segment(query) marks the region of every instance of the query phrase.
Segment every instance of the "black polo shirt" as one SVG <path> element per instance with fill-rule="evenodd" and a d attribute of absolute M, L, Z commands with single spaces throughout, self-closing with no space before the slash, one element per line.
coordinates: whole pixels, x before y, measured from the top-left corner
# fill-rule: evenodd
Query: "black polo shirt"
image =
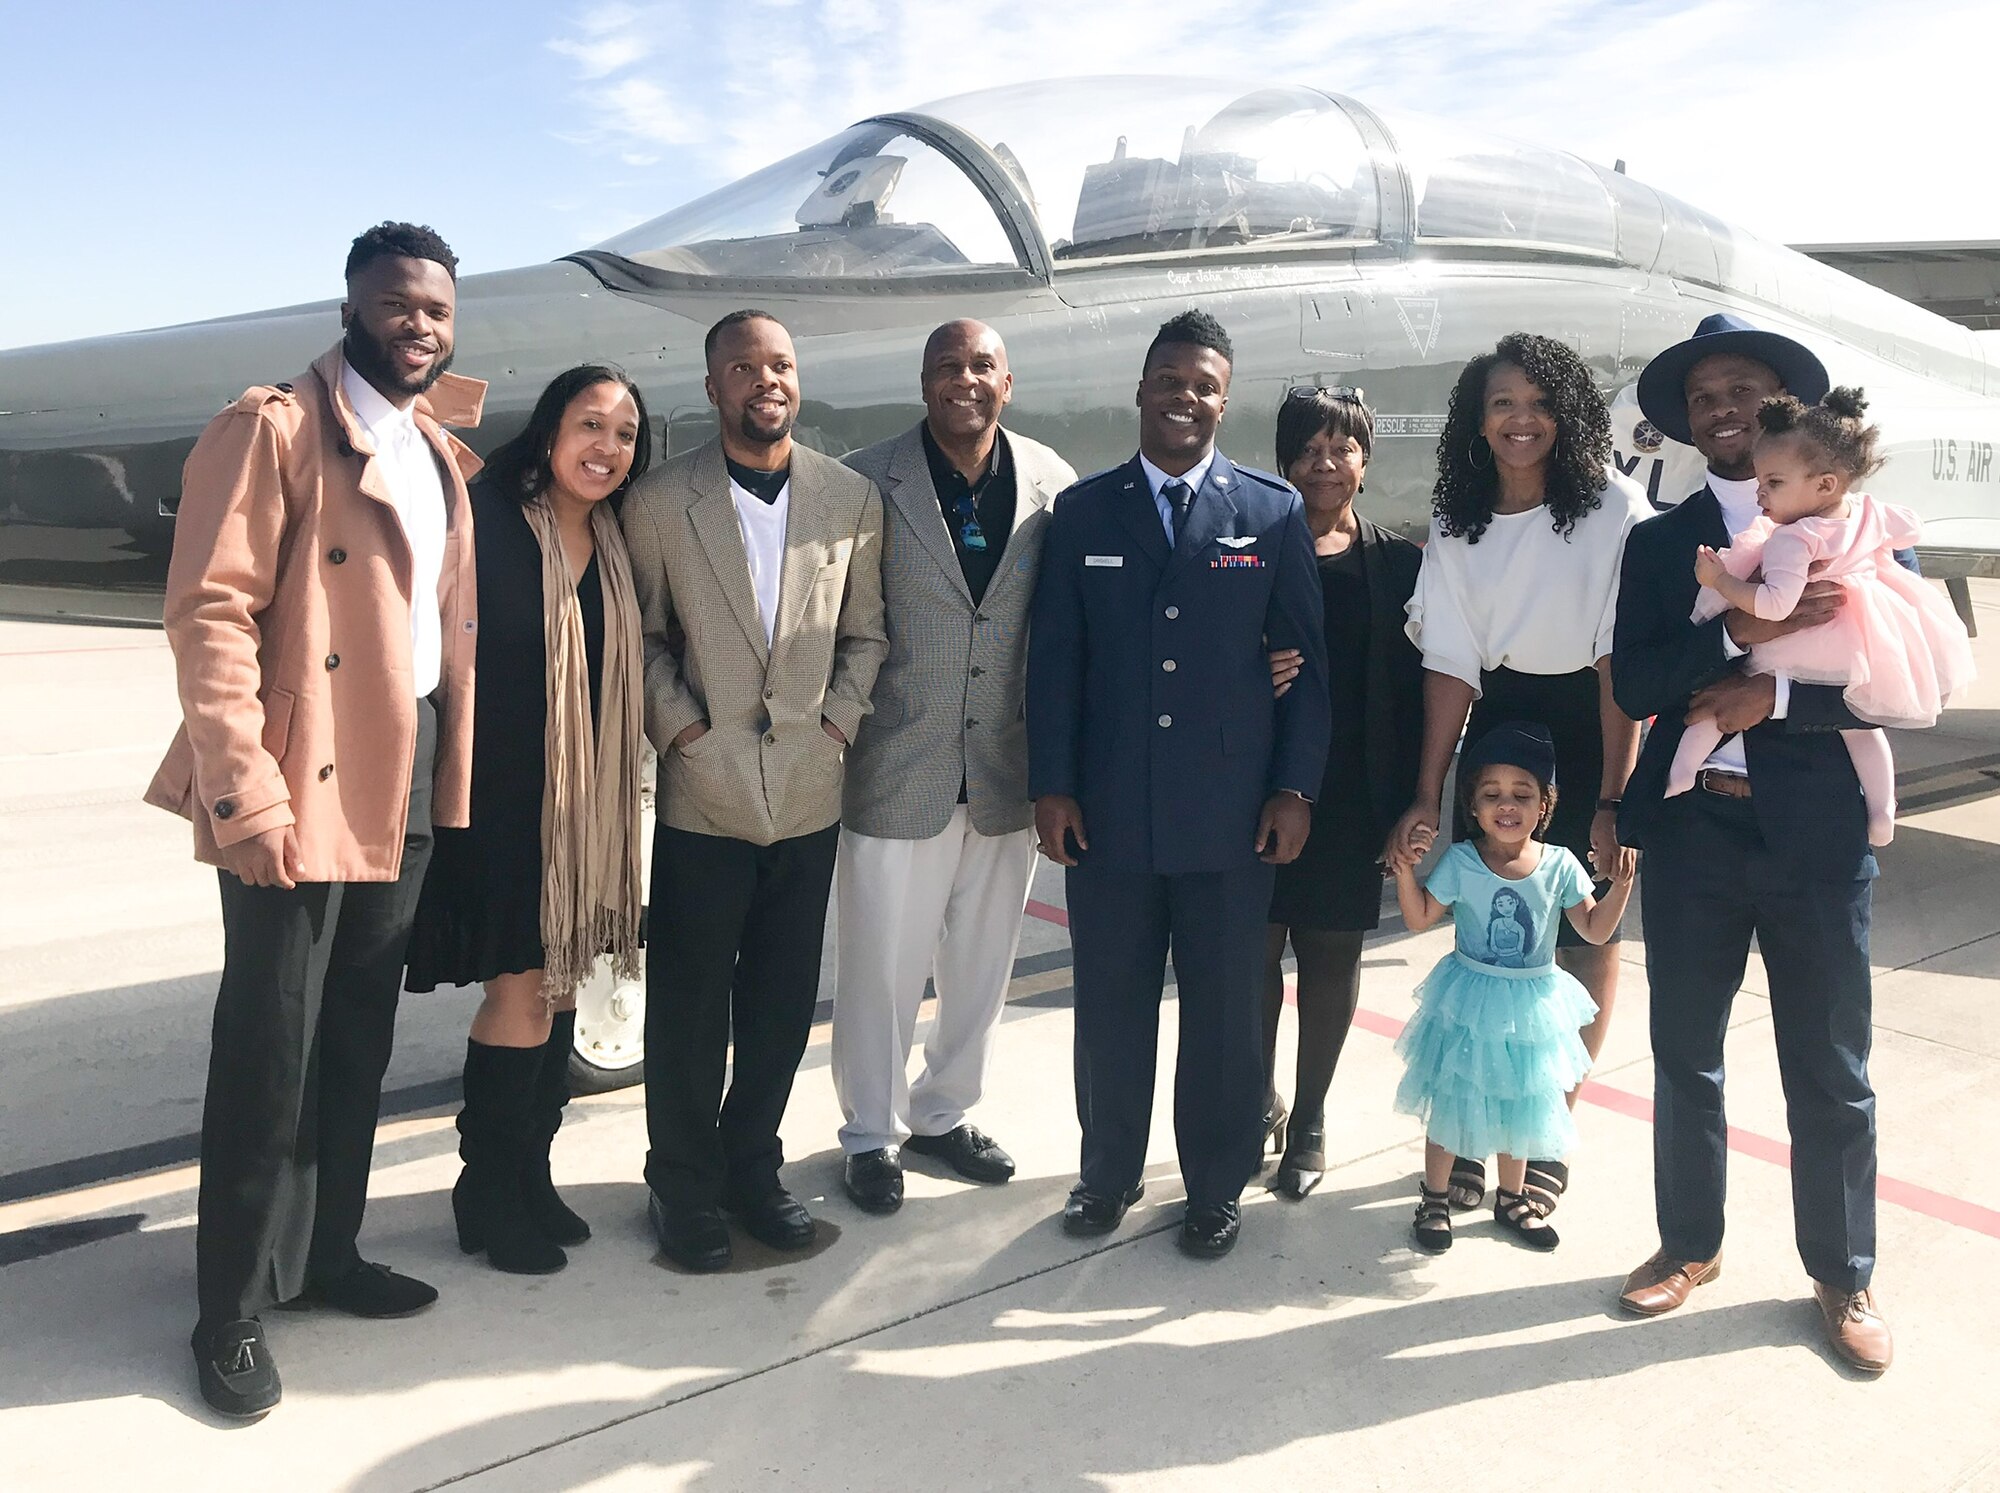
<path fill-rule="evenodd" d="M 921 428 L 924 449 L 941 510 L 965 579 L 975 604 L 980 602 L 997 572 L 1016 512 L 1016 477 L 1005 432 L 997 432 L 990 461 L 976 482 L 968 484 L 933 438 L 926 421 Z M 968 493 L 986 544 L 985 550 L 967 548 L 960 513 Z"/>

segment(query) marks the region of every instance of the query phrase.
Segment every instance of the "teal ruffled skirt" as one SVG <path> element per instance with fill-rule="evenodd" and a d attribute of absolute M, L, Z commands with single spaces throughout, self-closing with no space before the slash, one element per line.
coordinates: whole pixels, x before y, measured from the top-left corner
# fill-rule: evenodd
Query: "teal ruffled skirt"
<path fill-rule="evenodd" d="M 1524 1159 L 1565 1157 L 1574 1149 L 1578 1136 L 1564 1097 L 1589 1073 L 1590 1059 L 1578 1033 L 1598 1014 L 1596 1005 L 1576 978 L 1553 965 L 1515 970 L 1480 963 L 1454 951 L 1443 958 L 1417 989 L 1418 1009 L 1395 1044 L 1407 1067 L 1394 1101 L 1396 1110 L 1423 1119 L 1429 1139 L 1461 1156 L 1480 1158 L 1502 1152 Z"/>

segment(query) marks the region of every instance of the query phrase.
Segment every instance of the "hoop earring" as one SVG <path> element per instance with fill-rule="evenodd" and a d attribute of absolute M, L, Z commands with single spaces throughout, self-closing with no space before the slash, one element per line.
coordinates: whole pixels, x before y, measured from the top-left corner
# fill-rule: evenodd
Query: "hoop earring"
<path fill-rule="evenodd" d="M 1476 435 L 1468 445 L 1468 462 L 1476 470 L 1492 470 L 1495 464 L 1491 446 L 1482 435 Z M 1482 465 L 1477 459 L 1477 452 L 1483 448 L 1487 453 L 1487 461 Z"/>

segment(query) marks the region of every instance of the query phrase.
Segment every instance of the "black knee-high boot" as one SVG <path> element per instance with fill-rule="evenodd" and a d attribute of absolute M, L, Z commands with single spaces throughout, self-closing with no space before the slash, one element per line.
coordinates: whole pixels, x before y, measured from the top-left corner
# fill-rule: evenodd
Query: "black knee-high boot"
<path fill-rule="evenodd" d="M 550 1036 L 540 1050 L 541 1058 L 535 1079 L 531 1119 L 531 1142 L 523 1158 L 522 1183 L 528 1214 L 543 1235 L 558 1245 L 575 1246 L 591 1238 L 590 1225 L 563 1202 L 552 1182 L 549 1153 L 571 1095 L 567 1063 L 574 1043 L 575 1011 L 555 1012 Z"/>
<path fill-rule="evenodd" d="M 463 1169 L 451 1196 L 461 1250 L 469 1254 L 484 1251 L 495 1270 L 520 1274 L 551 1274 L 567 1264 L 565 1253 L 536 1226 L 528 1212 L 521 1178 L 534 1143 L 531 1110 L 542 1049 L 499 1047 L 468 1040 L 464 1079 L 464 1105 L 457 1120 Z"/>

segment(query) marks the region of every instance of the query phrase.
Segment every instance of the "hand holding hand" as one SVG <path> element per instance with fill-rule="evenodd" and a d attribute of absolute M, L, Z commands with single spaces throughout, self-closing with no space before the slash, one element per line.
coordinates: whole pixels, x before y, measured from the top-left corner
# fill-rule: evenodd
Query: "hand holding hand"
<path fill-rule="evenodd" d="M 1440 816 L 1437 807 L 1413 804 L 1391 829 L 1384 852 L 1384 861 L 1393 872 L 1406 867 L 1414 867 L 1431 849 L 1439 829 Z"/>
<path fill-rule="evenodd" d="M 1078 862 L 1068 851 L 1068 838 L 1073 836 L 1079 850 L 1088 850 L 1088 845 L 1080 803 L 1069 795 L 1046 795 L 1035 800 L 1035 828 L 1040 852 L 1057 864 L 1067 867 L 1077 866 Z"/>
<path fill-rule="evenodd" d="M 1590 854 L 1591 868 L 1596 876 L 1617 882 L 1630 881 L 1636 862 L 1636 852 L 1620 844 L 1616 832 L 1616 811 L 1601 808 L 1592 816 Z"/>

